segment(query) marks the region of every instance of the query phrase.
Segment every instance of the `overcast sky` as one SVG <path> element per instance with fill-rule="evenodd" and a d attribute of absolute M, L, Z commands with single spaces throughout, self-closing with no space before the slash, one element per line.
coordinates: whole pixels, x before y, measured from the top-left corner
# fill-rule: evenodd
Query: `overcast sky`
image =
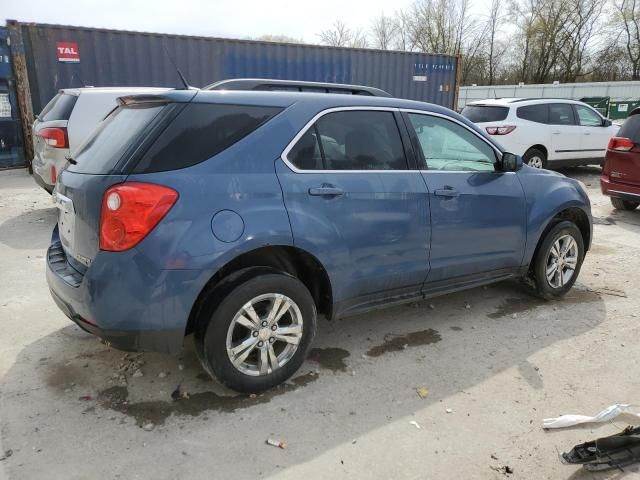
<path fill-rule="evenodd" d="M 241 38 L 256 37 L 268 34 L 282 34 L 301 39 L 310 43 L 319 43 L 317 33 L 329 27 L 338 17 L 350 27 L 368 29 L 372 19 L 381 12 L 391 15 L 396 9 L 404 8 L 411 4 L 413 0 L 324 0 L 311 2 L 298 0 L 172 0 L 104 0 L 100 1 L 64 0 L 0 0 L 0 17 L 27 22 L 48 23 L 153 32 Z M 475 0 L 476 4 L 485 4 L 488 0 Z"/>

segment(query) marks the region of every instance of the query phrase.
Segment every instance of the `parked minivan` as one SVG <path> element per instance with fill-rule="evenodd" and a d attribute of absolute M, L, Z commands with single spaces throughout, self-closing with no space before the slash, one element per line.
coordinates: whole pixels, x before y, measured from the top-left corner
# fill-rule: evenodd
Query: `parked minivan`
<path fill-rule="evenodd" d="M 60 213 L 47 254 L 47 279 L 54 301 L 71 320 L 115 347 L 126 350 L 172 352 L 180 350 L 187 335 L 193 334 L 197 354 L 206 370 L 229 387 L 242 392 L 259 392 L 285 381 L 301 366 L 314 338 L 317 315 L 335 318 L 513 278 L 528 278 L 540 296 L 550 299 L 564 295 L 574 285 L 592 238 L 592 221 L 588 197 L 581 183 L 550 171 L 523 166 L 520 158 L 503 150 L 491 137 L 463 117 L 445 108 L 420 102 L 373 96 L 297 92 L 176 90 L 157 95 L 122 97 L 119 106 L 102 124 L 59 177 L 54 197 Z"/>
<path fill-rule="evenodd" d="M 33 123 L 33 134 L 34 156 L 32 163 L 34 181 L 51 194 L 56 181 L 57 176 L 66 163 L 68 158 L 73 158 L 78 149 L 105 116 L 117 106 L 117 98 L 129 94 L 157 94 L 167 90 L 160 88 L 134 87 L 87 87 L 79 88 L 62 89 L 44 108 Z"/>

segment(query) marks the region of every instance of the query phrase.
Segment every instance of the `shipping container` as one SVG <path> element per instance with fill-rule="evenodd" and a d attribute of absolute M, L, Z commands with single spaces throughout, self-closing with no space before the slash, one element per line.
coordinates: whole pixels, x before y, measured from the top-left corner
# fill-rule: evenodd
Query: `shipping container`
<path fill-rule="evenodd" d="M 357 84 L 380 88 L 397 97 L 429 102 L 452 108 L 456 105 L 459 57 L 438 54 L 346 48 L 300 44 L 136 32 L 43 24 L 25 23 L 9 20 L 7 24 L 16 39 L 15 45 L 23 45 L 25 63 L 26 93 L 20 98 L 37 114 L 60 88 L 87 86 L 146 86 L 177 87 L 181 85 L 175 66 L 183 73 L 191 86 L 202 87 L 222 79 L 241 78 L 267 78 Z M 23 125 L 28 128 L 28 118 Z"/>
<path fill-rule="evenodd" d="M 10 168 L 24 165 L 25 164 L 22 146 L 22 135 L 19 126 L 19 110 L 17 104 L 17 99 L 9 46 L 8 33 L 6 28 L 0 27 L 0 168 Z"/>

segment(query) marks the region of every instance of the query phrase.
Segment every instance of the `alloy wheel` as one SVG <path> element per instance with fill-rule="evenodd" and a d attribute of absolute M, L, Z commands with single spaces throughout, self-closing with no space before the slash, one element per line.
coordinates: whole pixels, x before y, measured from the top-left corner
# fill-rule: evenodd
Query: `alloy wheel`
<path fill-rule="evenodd" d="M 267 293 L 256 297 L 247 302 L 235 315 L 228 329 L 226 341 L 227 354 L 234 367 L 242 373 L 253 376 L 261 376 L 269 374 L 285 365 L 295 354 L 302 339 L 303 329 L 303 318 L 299 307 L 292 299 L 284 295 L 275 293 Z"/>
<path fill-rule="evenodd" d="M 553 288 L 561 288 L 570 281 L 574 274 L 578 263 L 578 245 L 574 238 L 570 235 L 563 235 L 556 240 L 548 253 L 545 272 L 548 283 Z"/>
<path fill-rule="evenodd" d="M 536 155 L 535 155 L 528 160 L 528 165 L 535 168 L 539 168 L 539 169 L 543 168 L 543 162 L 542 158 Z"/>

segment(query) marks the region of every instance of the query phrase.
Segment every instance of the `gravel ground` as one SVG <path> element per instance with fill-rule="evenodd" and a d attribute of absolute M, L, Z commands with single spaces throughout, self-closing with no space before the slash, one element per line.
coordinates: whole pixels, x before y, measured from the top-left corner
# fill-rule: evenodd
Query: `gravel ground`
<path fill-rule="evenodd" d="M 640 478 L 638 467 L 593 475 L 577 467 L 561 465 L 557 455 L 578 443 L 614 433 L 639 420 L 629 415 L 611 423 L 544 432 L 541 419 L 566 413 L 594 414 L 613 403 L 640 403 L 638 324 L 640 268 L 640 211 L 616 213 L 598 188 L 599 169 L 580 168 L 564 171 L 588 184 L 596 220 L 593 244 L 575 288 L 561 301 L 547 303 L 533 298 L 517 283 L 508 282 L 333 322 L 321 321 L 312 355 L 292 381 L 263 395 L 246 397 L 234 394 L 204 376 L 189 343 L 182 355 L 130 354 L 112 350 L 73 326 L 51 301 L 45 279 L 45 251 L 57 216 L 48 195 L 36 186 L 25 171 L 0 172 L 0 326 L 0 475 L 13 479 L 58 479 L 299 478 L 481 478 L 558 479 Z M 268 437 L 288 443 L 287 450 L 265 444 Z M 179 384 L 182 397 L 173 401 L 171 395 Z"/>

